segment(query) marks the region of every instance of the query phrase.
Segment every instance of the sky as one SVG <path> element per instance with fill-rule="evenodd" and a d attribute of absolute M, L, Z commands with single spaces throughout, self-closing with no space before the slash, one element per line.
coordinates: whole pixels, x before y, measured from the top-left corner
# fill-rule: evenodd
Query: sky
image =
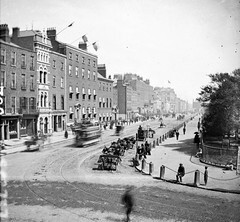
<path fill-rule="evenodd" d="M 86 0 L 0 0 L 0 24 L 8 24 L 11 35 L 13 27 L 18 27 L 22 30 L 31 29 L 43 31 L 42 30 L 53 27 L 57 29 L 57 33 L 63 31 L 57 35 L 57 40 L 76 46 L 82 40 L 82 36 L 86 34 L 89 42 L 88 51 L 98 56 L 98 63 L 106 65 L 108 75 L 131 73 L 136 74 L 150 80 L 150 84 L 154 87 L 172 87 L 179 98 L 191 102 L 198 97 L 202 87 L 210 83 L 209 74 L 225 72 L 230 73 L 236 69 L 240 68 L 240 0 Z M 92 42 L 97 42 L 99 47 L 96 52 L 92 46 Z M 67 26 L 74 22 L 72 26 Z"/>

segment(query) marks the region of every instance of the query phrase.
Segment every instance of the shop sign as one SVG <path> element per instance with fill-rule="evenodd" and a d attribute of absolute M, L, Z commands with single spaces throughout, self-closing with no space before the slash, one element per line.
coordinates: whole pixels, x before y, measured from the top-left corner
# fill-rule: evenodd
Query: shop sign
<path fill-rule="evenodd" d="M 4 103 L 3 102 L 3 86 L 0 86 L 0 106 Z M 0 107 L 0 111 L 0 115 L 3 115 L 5 112 L 3 108 L 4 107 Z"/>

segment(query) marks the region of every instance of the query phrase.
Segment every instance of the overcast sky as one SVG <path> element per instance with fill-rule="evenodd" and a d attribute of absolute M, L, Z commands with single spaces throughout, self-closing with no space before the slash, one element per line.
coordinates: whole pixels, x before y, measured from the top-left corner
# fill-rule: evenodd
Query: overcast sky
<path fill-rule="evenodd" d="M 8 24 L 11 32 L 12 27 L 18 27 L 22 30 L 33 29 L 42 30 L 54 26 L 58 33 L 74 21 L 72 26 L 66 29 L 57 36 L 58 40 L 77 46 L 82 35 L 86 34 L 89 41 L 88 51 L 97 55 L 99 64 L 106 64 L 107 70 L 107 75 L 130 73 L 138 74 L 145 79 L 150 79 L 151 86 L 172 87 L 180 98 L 190 102 L 197 97 L 201 87 L 209 83 L 208 74 L 213 73 L 225 72 L 229 73 L 240 67 L 240 0 L 86 0 L 1 0 L 1 24 Z M 96 41 L 99 46 L 98 52 L 94 51 L 91 44 Z"/>

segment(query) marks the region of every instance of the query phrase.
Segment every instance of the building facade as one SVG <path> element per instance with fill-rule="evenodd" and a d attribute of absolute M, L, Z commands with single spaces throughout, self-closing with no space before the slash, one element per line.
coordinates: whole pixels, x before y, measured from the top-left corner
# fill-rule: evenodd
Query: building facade
<path fill-rule="evenodd" d="M 64 131 L 66 127 L 67 117 L 67 104 L 66 97 L 67 99 L 66 90 L 66 56 L 62 54 L 52 51 L 50 53 L 50 65 L 51 63 L 49 77 L 50 82 L 49 89 L 49 100 L 51 109 L 51 121 L 52 125 L 51 127 L 53 132 L 57 132 Z"/>
<path fill-rule="evenodd" d="M 79 43 L 79 48 L 57 41 L 56 29 L 51 28 L 47 30 L 47 34 L 51 41 L 53 48 L 52 50 L 66 56 L 66 109 L 68 114 L 66 120 L 66 125 L 71 125 L 84 119 L 98 119 L 97 112 L 98 114 L 98 101 L 97 96 L 98 89 L 97 66 L 97 56 L 92 54 L 87 51 L 87 47 L 86 43 Z"/>
<path fill-rule="evenodd" d="M 6 140 L 18 138 L 18 139 L 22 136 L 29 136 L 34 135 L 37 131 L 37 120 L 39 115 L 39 111 L 37 108 L 37 70 L 36 60 L 37 54 L 33 50 L 24 48 L 11 42 L 8 26 L 6 24 L 0 26 L 1 64 L 1 73 L 0 82 L 3 102 L 1 105 L 4 111 L 1 116 L 0 125 L 0 140 Z"/>
<path fill-rule="evenodd" d="M 37 88 L 38 94 L 37 105 L 39 112 L 39 116 L 37 124 L 38 133 L 43 134 L 52 134 L 52 123 L 51 121 L 52 119 L 51 112 L 52 114 L 51 105 L 49 94 L 50 84 L 50 52 L 52 48 L 51 42 L 49 38 L 47 37 L 46 32 L 42 32 L 35 30 L 28 30 L 22 31 L 17 27 L 13 29 L 12 36 L 11 40 L 18 45 L 33 51 L 37 54 L 36 62 L 37 80 Z"/>
<path fill-rule="evenodd" d="M 113 108 L 113 80 L 109 79 L 106 78 L 99 73 L 98 74 L 98 80 L 99 84 L 98 93 L 98 98 L 99 102 L 98 111 L 99 121 L 102 122 L 108 122 L 115 119 L 115 114 Z"/>

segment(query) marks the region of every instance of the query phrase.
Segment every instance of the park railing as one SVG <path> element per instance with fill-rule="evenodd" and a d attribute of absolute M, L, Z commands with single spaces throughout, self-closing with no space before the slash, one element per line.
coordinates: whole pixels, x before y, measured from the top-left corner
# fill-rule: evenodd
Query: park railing
<path fill-rule="evenodd" d="M 202 154 L 201 161 L 206 163 L 220 166 L 224 167 L 230 162 L 232 162 L 235 168 L 237 167 L 238 151 L 238 146 L 223 147 L 219 147 L 210 145 L 205 144 L 207 143 L 203 143 L 201 144 L 202 148 Z"/>

